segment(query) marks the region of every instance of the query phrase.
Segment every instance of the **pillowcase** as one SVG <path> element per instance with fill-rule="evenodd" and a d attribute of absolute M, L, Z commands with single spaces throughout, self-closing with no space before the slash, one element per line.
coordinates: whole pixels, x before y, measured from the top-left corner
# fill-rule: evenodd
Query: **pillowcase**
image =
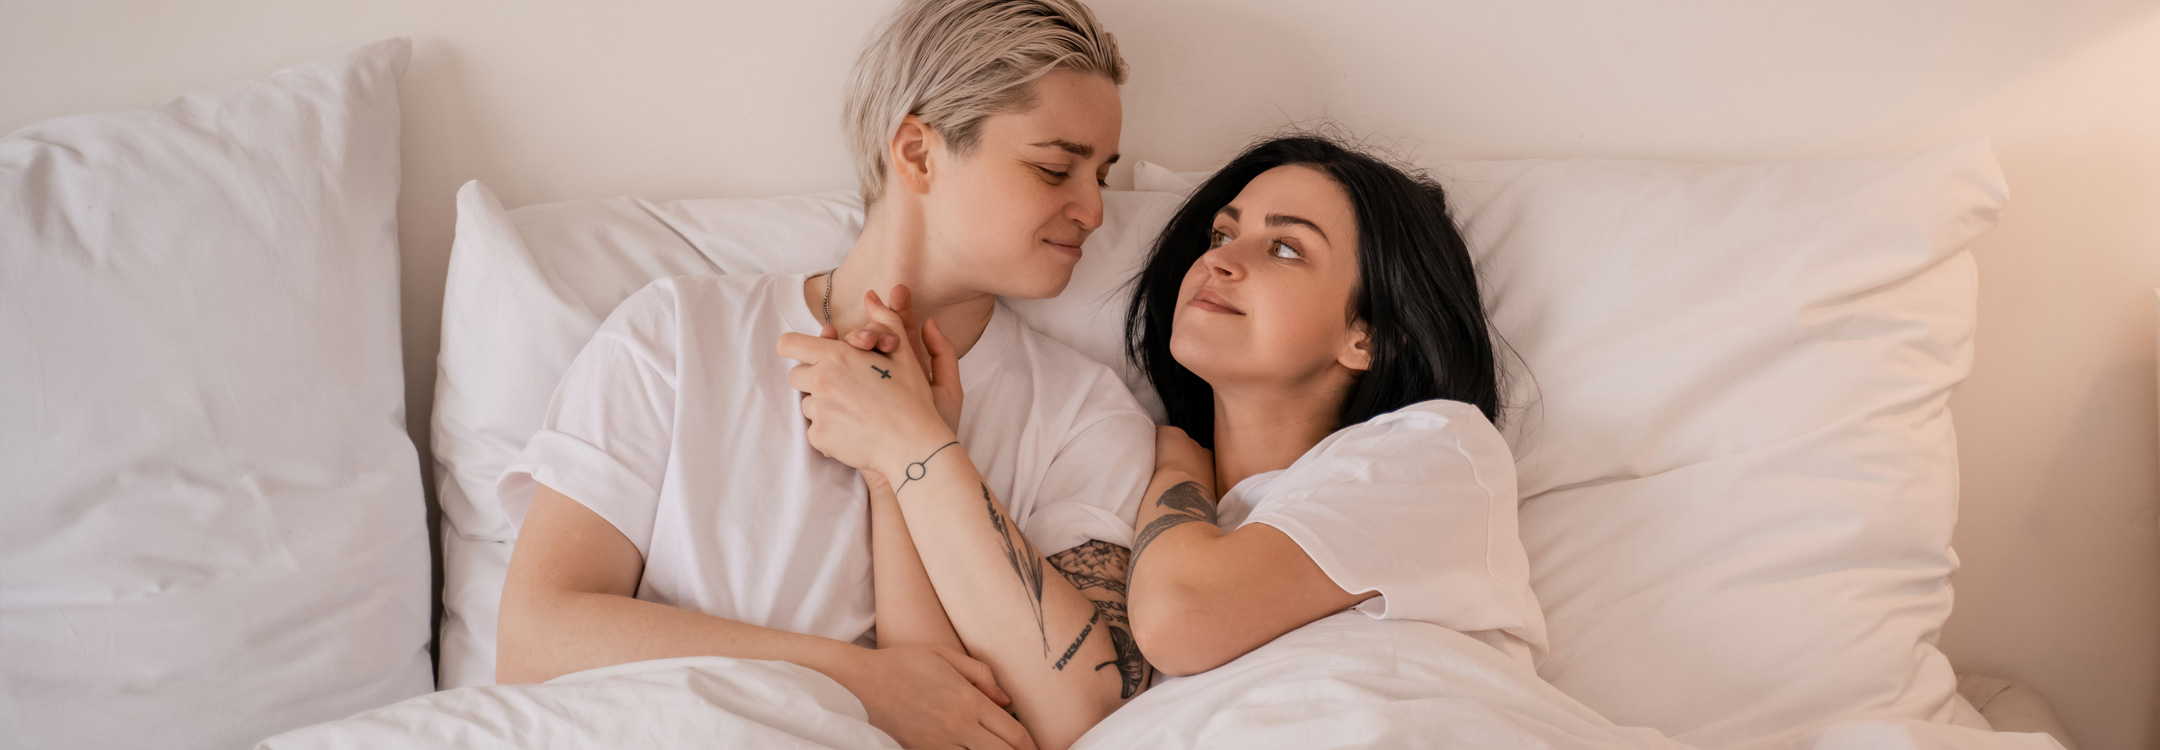
<path fill-rule="evenodd" d="M 1517 354 L 1507 425 L 1522 496 L 1520 523 L 1552 641 L 1541 675 L 1620 724 L 1655 727 L 1682 742 L 1705 748 L 1786 747 L 1844 718 L 1974 720 L 1935 641 L 1950 610 L 1958 473 L 1947 396 L 1970 370 L 1976 271 L 1964 244 L 1991 225 L 2007 194 L 1992 152 L 1982 143 L 1895 159 L 1724 165 L 1594 160 L 1441 163 L 1434 166 L 1476 258 L 1493 324 Z M 1141 162 L 1134 183 L 1143 189 L 1186 191 L 1208 176 Z"/>
<path fill-rule="evenodd" d="M 540 204 L 507 211 L 484 185 L 472 181 L 458 192 L 459 215 L 447 281 L 433 433 L 444 519 L 445 578 L 440 681 L 444 688 L 493 683 L 496 613 L 516 528 L 502 513 L 493 492 L 498 478 L 539 428 L 550 396 L 573 358 L 617 304 L 654 279 L 680 275 L 792 273 L 834 268 L 852 246 L 862 224 L 861 203 L 852 191 L 783 198 L 687 200 L 657 203 L 629 197 Z M 1129 385 L 1145 383 L 1138 371 L 1122 366 L 1121 307 L 1106 308 L 1098 301 L 1113 299 L 1178 199 L 1163 194 L 1107 192 L 1105 224 L 1091 235 L 1064 295 L 1046 300 L 1006 300 L 1028 325 L 1101 361 L 1116 362 Z M 1142 387 L 1143 403 L 1154 404 L 1152 390 Z"/>
<path fill-rule="evenodd" d="M 1785 747 L 1841 719 L 1971 719 L 1936 639 L 1950 611 L 1959 469 L 1947 397 L 1970 371 L 1977 281 L 1967 242 L 1992 225 L 2007 195 L 2000 169 L 1983 143 L 1896 159 L 1724 165 L 1586 160 L 1522 164 L 1454 164 L 1443 169 L 1463 202 L 1461 215 L 1485 283 L 1493 323 L 1522 358 L 1513 403 L 1527 406 L 1509 426 L 1522 496 L 1521 527 L 1553 646 L 1540 674 L 1618 723 L 1656 727 L 1679 741 L 1704 748 Z"/>
<path fill-rule="evenodd" d="M 399 83 L 410 49 L 400 38 L 149 109 L 59 118 L 32 124 L 0 140 L 0 472 L 10 483 L 0 520 L 0 734 L 15 748 L 244 747 L 272 734 L 429 692 L 429 557 L 418 458 L 404 428 L 398 298 Z"/>

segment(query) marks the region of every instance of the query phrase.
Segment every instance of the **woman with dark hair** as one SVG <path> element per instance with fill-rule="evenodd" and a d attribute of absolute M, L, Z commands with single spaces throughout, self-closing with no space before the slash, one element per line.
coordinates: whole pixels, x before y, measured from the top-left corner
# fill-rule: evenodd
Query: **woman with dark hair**
<path fill-rule="evenodd" d="M 1472 263 L 1437 183 L 1325 138 L 1294 135 L 1252 146 L 1200 186 L 1165 228 L 1138 279 L 1129 312 L 1128 348 L 1163 397 L 1170 423 L 1157 432 L 1157 469 L 1138 517 L 1128 593 L 1129 616 L 1140 651 L 1163 674 L 1186 675 L 1213 669 L 1317 620 L 1354 608 L 1370 618 L 1427 622 L 1472 636 L 1528 668 L 1544 647 L 1543 617 L 1527 582 L 1527 561 L 1517 530 L 1512 455 L 1494 426 L 1500 415 L 1500 374 Z"/>

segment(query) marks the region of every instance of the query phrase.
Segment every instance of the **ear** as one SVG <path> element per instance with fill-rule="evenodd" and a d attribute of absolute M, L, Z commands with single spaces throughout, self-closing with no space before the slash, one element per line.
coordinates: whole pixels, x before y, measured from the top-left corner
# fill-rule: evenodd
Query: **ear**
<path fill-rule="evenodd" d="M 888 161 L 888 186 L 899 186 L 917 193 L 928 193 L 935 167 L 934 154 L 942 148 L 942 142 L 937 133 L 914 115 L 907 115 L 896 131 L 889 144 Z"/>
<path fill-rule="evenodd" d="M 1348 337 L 1337 357 L 1337 362 L 1346 368 L 1359 373 L 1370 371 L 1372 364 L 1372 343 L 1369 327 L 1362 320 L 1351 324 Z"/>

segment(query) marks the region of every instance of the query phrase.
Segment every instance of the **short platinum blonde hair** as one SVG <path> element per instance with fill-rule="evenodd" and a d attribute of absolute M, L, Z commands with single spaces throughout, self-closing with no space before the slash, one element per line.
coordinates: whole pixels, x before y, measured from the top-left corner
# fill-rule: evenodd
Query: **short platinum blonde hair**
<path fill-rule="evenodd" d="M 880 197 L 887 172 L 889 142 L 906 116 L 914 115 L 945 140 L 948 150 L 966 156 L 978 143 L 983 121 L 991 115 L 1029 110 L 1037 104 L 1032 82 L 1058 69 L 1098 74 L 1121 86 L 1128 72 L 1115 41 L 1081 0 L 904 0 L 873 36 L 856 63 L 846 90 L 843 125 L 866 205 Z"/>

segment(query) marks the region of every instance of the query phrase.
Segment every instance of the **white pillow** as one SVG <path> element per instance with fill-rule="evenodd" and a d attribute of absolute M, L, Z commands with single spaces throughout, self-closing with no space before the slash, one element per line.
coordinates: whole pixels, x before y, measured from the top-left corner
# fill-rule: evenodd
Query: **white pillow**
<path fill-rule="evenodd" d="M 0 519 L 0 745 L 29 748 L 241 748 L 280 731 L 395 702 L 430 690 L 428 549 L 418 459 L 404 428 L 398 299 L 399 82 L 410 46 L 400 38 L 154 108 L 44 120 L 0 139 L 0 473 L 9 483 Z"/>
<path fill-rule="evenodd" d="M 652 280 L 675 275 L 806 272 L 834 267 L 851 247 L 863 221 L 859 199 L 850 191 L 787 198 L 684 200 L 658 204 L 634 198 L 566 201 L 505 210 L 485 186 L 473 181 L 458 192 L 459 216 L 448 276 L 433 432 L 444 517 L 445 573 L 440 682 L 444 688 L 493 683 L 496 610 L 515 531 L 492 496 L 496 481 L 539 426 L 551 393 L 569 363 L 616 304 Z M 1106 224 L 1091 235 L 1067 292 L 1056 299 L 1006 301 L 1031 327 L 1103 361 L 1121 364 L 1120 307 L 1105 308 L 1093 301 L 1115 298 L 1133 263 L 1178 202 L 1173 195 L 1106 192 Z M 1123 368 L 1129 384 L 1143 382 L 1138 372 Z"/>
<path fill-rule="evenodd" d="M 1900 159 L 1723 165 L 1583 160 L 1525 164 L 1454 164 L 1442 170 L 1457 192 L 1496 326 L 1529 366 L 1514 401 L 1537 404 L 1510 427 L 1523 500 L 1521 526 L 1553 646 L 1540 674 L 1618 723 L 1656 727 L 1682 742 L 1705 748 L 1785 747 L 1845 717 L 1957 720 L 1956 678 L 1934 641 L 1950 611 L 1959 471 L 1947 397 L 1969 372 L 1977 279 L 1965 243 L 1992 225 L 2007 193 L 1991 150 L 1976 143 Z"/>
<path fill-rule="evenodd" d="M 1963 245 L 1990 225 L 2006 197 L 2002 176 L 1985 144 L 1972 144 L 1899 159 L 1722 165 L 1590 160 L 1436 164 L 1476 257 L 1495 326 L 1527 364 L 1511 402 L 1529 406 L 1508 425 L 1523 498 L 1521 525 L 1553 643 L 1542 676 L 1621 724 L 1651 726 L 1700 748 L 1783 747 L 1848 717 L 1971 720 L 1935 638 L 1949 611 L 1958 474 L 1947 397 L 1969 370 L 1975 295 L 1973 264 Z M 1208 176 L 1142 162 L 1134 180 L 1143 189 L 1186 191 Z"/>

